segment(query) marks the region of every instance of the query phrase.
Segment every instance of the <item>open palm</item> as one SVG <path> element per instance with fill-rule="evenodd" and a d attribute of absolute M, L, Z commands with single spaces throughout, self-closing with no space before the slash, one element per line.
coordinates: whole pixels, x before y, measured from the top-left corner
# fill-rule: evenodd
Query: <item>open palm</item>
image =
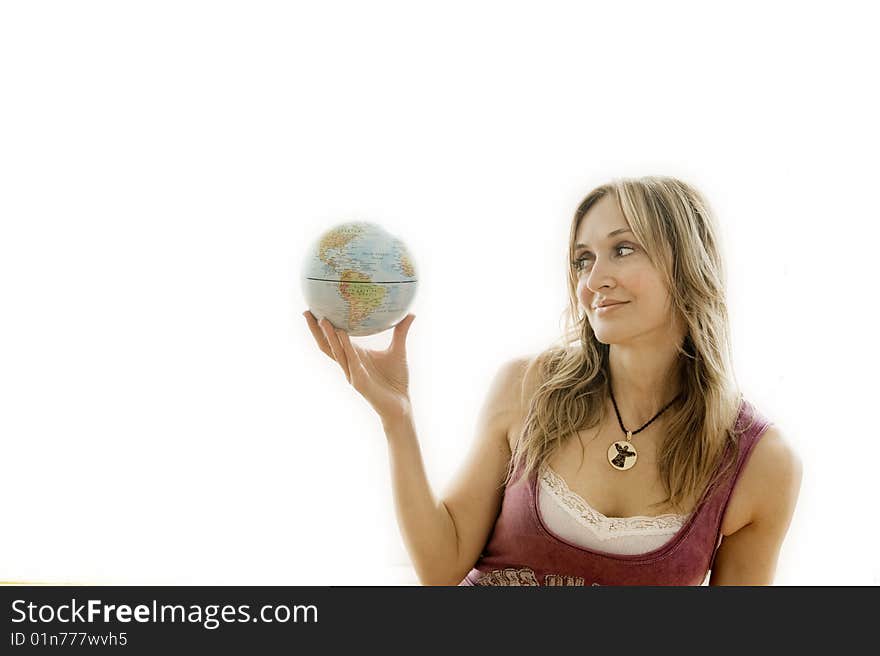
<path fill-rule="evenodd" d="M 348 381 L 371 405 L 382 418 L 394 417 L 408 410 L 410 402 L 408 389 L 409 377 L 405 345 L 407 333 L 415 317 L 410 313 L 395 326 L 391 344 L 384 350 L 365 349 L 351 343 L 349 335 L 343 330 L 337 329 L 325 318 L 318 322 L 312 313 L 307 310 L 303 314 L 320 350 L 340 365 Z"/>

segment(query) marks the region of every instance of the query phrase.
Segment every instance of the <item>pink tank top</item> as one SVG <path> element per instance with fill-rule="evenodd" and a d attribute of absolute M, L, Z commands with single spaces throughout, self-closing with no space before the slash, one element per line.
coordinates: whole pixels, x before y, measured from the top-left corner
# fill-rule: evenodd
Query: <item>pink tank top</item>
<path fill-rule="evenodd" d="M 613 554 L 575 545 L 551 533 L 540 518 L 537 502 L 537 472 L 533 472 L 526 481 L 520 481 L 505 490 L 501 510 L 491 535 L 479 559 L 460 585 L 635 585 L 650 586 L 671 585 L 698 586 L 705 582 L 721 540 L 721 524 L 730 496 L 754 445 L 770 424 L 750 403 L 742 398 L 736 424 L 737 428 L 745 431 L 740 437 L 740 454 L 732 475 L 707 488 L 688 520 L 672 539 L 653 551 L 634 555 Z M 727 457 L 732 453 L 728 446 Z"/>

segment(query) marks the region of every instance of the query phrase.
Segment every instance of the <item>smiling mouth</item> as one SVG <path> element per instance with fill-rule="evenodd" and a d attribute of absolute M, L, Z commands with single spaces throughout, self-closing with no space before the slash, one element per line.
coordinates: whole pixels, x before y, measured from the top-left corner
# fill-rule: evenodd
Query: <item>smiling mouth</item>
<path fill-rule="evenodd" d="M 596 313 L 601 315 L 606 313 L 614 309 L 623 306 L 629 302 L 622 302 L 620 303 L 616 303 L 603 306 L 596 306 L 594 309 Z"/>

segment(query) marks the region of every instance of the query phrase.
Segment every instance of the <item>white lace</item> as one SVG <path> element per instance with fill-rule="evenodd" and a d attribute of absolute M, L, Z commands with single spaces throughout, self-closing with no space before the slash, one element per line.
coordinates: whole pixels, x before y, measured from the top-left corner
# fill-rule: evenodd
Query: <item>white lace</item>
<path fill-rule="evenodd" d="M 690 514 L 677 515 L 672 513 L 654 516 L 608 517 L 590 506 L 583 498 L 569 488 L 563 479 L 554 472 L 545 462 L 540 471 L 541 484 L 560 504 L 571 517 L 580 525 L 590 529 L 601 539 L 633 535 L 641 536 L 648 535 L 661 535 L 675 533 L 683 526 Z"/>

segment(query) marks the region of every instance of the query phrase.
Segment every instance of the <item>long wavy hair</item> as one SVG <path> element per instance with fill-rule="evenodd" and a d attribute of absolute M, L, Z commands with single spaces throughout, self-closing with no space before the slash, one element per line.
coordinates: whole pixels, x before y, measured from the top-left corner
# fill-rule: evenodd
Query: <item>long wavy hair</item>
<path fill-rule="evenodd" d="M 669 505 L 678 512 L 686 512 L 685 504 L 730 474 L 739 452 L 739 435 L 749 428 L 735 424 L 743 398 L 733 371 L 728 314 L 725 302 L 726 276 L 716 220 L 705 198 L 693 187 L 674 177 L 619 178 L 593 189 L 578 206 L 571 223 L 567 272 L 569 306 L 561 339 L 535 357 L 536 391 L 528 401 L 527 411 L 510 460 L 504 486 L 527 477 L 577 433 L 600 425 L 605 418 L 610 386 L 609 345 L 599 342 L 576 295 L 578 276 L 574 266 L 574 246 L 579 223 L 597 200 L 611 194 L 655 269 L 664 277 L 672 301 L 670 311 L 680 315 L 688 331 L 677 349 L 683 391 L 667 411 L 666 435 L 658 454 L 659 475 L 668 495 L 654 506 Z"/>

